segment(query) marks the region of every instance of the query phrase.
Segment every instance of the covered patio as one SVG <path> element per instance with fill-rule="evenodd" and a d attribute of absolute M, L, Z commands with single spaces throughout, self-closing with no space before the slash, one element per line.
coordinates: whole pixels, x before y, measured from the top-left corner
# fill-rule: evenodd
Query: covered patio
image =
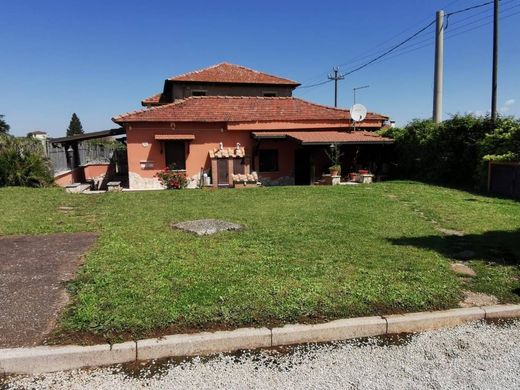
<path fill-rule="evenodd" d="M 368 174 L 375 180 L 383 180 L 388 176 L 389 167 L 386 163 L 393 141 L 368 131 L 257 131 L 251 133 L 257 143 L 253 153 L 254 169 L 259 169 L 262 174 L 260 159 L 261 150 L 278 150 L 280 163 L 286 169 L 291 168 L 289 174 L 293 179 L 293 185 L 323 184 L 329 180 L 329 167 L 333 165 L 329 156 L 338 147 L 340 157 L 338 162 L 341 167 L 341 175 L 337 181 L 347 182 L 359 179 L 356 175 Z"/>

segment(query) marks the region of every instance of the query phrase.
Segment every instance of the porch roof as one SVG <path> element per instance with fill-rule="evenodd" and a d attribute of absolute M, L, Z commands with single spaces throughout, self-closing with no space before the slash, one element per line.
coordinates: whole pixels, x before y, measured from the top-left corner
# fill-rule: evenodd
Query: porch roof
<path fill-rule="evenodd" d="M 325 145 L 334 143 L 341 144 L 390 144 L 394 142 L 392 139 L 380 136 L 372 132 L 364 131 L 352 131 L 348 132 L 342 131 L 297 131 L 277 132 L 268 131 L 264 132 L 252 132 L 254 138 L 259 139 L 285 139 L 290 138 L 300 142 L 303 145 Z"/>
<path fill-rule="evenodd" d="M 124 127 L 106 130 L 94 132 L 79 134 L 70 136 L 55 138 L 50 138 L 50 140 L 53 144 L 60 143 L 64 143 L 79 142 L 87 140 L 102 138 L 112 136 L 122 135 L 126 133 Z"/>

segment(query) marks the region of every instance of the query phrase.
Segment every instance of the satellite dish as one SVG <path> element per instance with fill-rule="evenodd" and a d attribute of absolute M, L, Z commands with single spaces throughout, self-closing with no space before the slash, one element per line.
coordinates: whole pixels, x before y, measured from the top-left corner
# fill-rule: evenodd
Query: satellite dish
<path fill-rule="evenodd" d="M 358 122 L 362 121 L 366 118 L 367 112 L 367 111 L 366 107 L 361 104 L 354 104 L 351 109 L 350 111 L 351 117 L 353 121 Z"/>

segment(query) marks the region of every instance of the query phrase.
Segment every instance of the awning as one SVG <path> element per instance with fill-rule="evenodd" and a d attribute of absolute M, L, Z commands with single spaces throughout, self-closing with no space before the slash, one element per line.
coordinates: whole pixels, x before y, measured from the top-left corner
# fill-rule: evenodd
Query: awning
<path fill-rule="evenodd" d="M 340 144 L 390 144 L 394 142 L 393 139 L 383 137 L 371 132 L 363 131 L 299 131 L 297 132 L 289 131 L 287 132 L 252 132 L 253 137 L 257 139 L 279 139 L 290 138 L 300 142 L 303 145 L 326 145 L 335 143 Z"/>
<path fill-rule="evenodd" d="M 181 141 L 190 141 L 195 139 L 195 135 L 191 134 L 156 134 L 155 136 L 155 140 L 164 141 L 176 141 L 174 140 Z"/>

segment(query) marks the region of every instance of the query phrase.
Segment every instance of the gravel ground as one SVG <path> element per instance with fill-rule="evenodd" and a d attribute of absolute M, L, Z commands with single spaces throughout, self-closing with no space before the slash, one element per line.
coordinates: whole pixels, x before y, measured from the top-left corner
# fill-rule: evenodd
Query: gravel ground
<path fill-rule="evenodd" d="M 196 358 L 180 362 L 173 361 L 147 364 L 133 371 L 121 366 L 87 371 L 83 370 L 50 374 L 37 377 L 25 377 L 11 378 L 10 383 L 5 385 L 8 389 L 135 389 L 370 389 L 520 389 L 520 321 L 500 324 L 475 323 L 448 330 L 433 331 L 395 340 L 377 338 L 321 345 L 302 346 L 283 351 L 267 351 L 234 355 L 221 355 L 209 358 Z"/>

